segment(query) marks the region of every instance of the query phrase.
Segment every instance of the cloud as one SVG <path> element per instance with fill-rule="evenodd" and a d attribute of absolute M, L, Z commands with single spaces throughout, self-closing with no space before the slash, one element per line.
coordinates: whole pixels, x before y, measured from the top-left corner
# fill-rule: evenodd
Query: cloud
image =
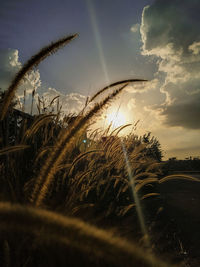
<path fill-rule="evenodd" d="M 129 100 L 127 106 L 129 110 L 131 110 L 135 108 L 136 107 L 135 100 L 134 98 L 133 98 Z"/>
<path fill-rule="evenodd" d="M 200 9 L 200 5 L 199 1 L 193 0 L 189 1 L 185 0 L 156 0 L 151 6 L 147 6 L 143 9 L 142 20 L 140 30 L 143 44 L 142 49 L 142 54 L 153 56 L 158 58 L 158 72 L 156 75 L 157 78 L 163 81 L 160 87 L 160 93 L 165 95 L 165 102 L 151 108 L 157 111 L 165 118 L 165 124 L 172 126 L 180 126 L 191 129 L 200 129 L 200 71 L 200 22 L 199 17 Z"/>
<path fill-rule="evenodd" d="M 54 97 L 59 96 L 59 102 L 62 107 L 62 112 L 64 112 L 66 114 L 70 114 L 70 113 L 74 114 L 78 114 L 83 108 L 85 104 L 86 98 L 86 97 L 80 94 L 76 93 L 64 94 L 60 92 L 53 88 L 49 88 L 48 91 L 43 94 L 43 96 L 47 105 L 50 104 L 50 103 Z M 55 107 L 56 103 L 54 106 Z"/>
<path fill-rule="evenodd" d="M 135 24 L 130 28 L 131 32 L 135 33 L 139 31 L 140 27 L 140 24 L 137 23 Z"/>
<path fill-rule="evenodd" d="M 0 50 L 0 88 L 4 91 L 8 88 L 12 80 L 16 74 L 20 69 L 22 66 L 21 62 L 19 60 L 18 50 L 14 49 L 8 49 L 6 50 Z M 26 90 L 26 94 L 28 98 L 34 89 L 37 90 L 40 86 L 41 85 L 40 74 L 38 70 L 32 70 L 25 76 L 22 82 L 17 90 L 16 94 L 19 98 L 23 98 L 24 94 L 24 90 Z"/>
<path fill-rule="evenodd" d="M 195 42 L 189 46 L 188 49 L 191 50 L 194 55 L 196 55 L 200 54 L 200 42 Z"/>

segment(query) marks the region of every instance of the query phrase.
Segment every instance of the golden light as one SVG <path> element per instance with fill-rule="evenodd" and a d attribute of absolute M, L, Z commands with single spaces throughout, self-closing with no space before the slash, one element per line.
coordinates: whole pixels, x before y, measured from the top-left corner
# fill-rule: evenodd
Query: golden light
<path fill-rule="evenodd" d="M 114 129 L 118 127 L 126 124 L 127 123 L 125 115 L 121 112 L 111 112 L 113 113 L 109 113 L 106 118 L 107 122 L 109 125 L 112 124 L 112 128 Z"/>

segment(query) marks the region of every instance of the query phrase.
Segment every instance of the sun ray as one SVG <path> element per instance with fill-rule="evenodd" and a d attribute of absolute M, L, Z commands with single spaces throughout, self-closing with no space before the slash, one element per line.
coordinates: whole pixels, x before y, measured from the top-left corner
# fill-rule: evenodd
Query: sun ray
<path fill-rule="evenodd" d="M 87 4 L 90 17 L 91 21 L 91 23 L 95 39 L 98 50 L 100 61 L 104 75 L 106 83 L 106 84 L 110 84 L 110 80 L 108 76 L 108 72 L 106 64 L 106 62 L 103 50 L 102 42 L 98 27 L 96 16 L 96 14 L 94 6 L 91 0 L 87 0 Z"/>

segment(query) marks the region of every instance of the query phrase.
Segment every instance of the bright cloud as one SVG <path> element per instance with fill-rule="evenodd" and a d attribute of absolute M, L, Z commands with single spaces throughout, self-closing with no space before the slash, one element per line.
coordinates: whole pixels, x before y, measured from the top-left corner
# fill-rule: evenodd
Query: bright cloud
<path fill-rule="evenodd" d="M 49 88 L 43 95 L 47 105 L 51 102 L 54 97 L 59 96 L 59 103 L 62 107 L 62 112 L 64 112 L 66 114 L 77 114 L 82 110 L 84 106 L 86 101 L 86 97 L 77 93 L 64 94 L 60 92 L 53 88 Z"/>
<path fill-rule="evenodd" d="M 196 55 L 200 54 L 200 42 L 195 42 L 189 46 L 188 49 L 191 50 L 194 55 Z"/>

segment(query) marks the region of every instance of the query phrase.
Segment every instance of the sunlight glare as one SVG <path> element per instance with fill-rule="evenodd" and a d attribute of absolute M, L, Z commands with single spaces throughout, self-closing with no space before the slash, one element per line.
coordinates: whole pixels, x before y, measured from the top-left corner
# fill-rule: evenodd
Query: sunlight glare
<path fill-rule="evenodd" d="M 108 124 L 112 124 L 112 128 L 116 128 L 118 127 L 126 124 L 126 119 L 125 115 L 121 112 L 113 112 L 108 114 L 106 119 L 107 119 Z"/>

